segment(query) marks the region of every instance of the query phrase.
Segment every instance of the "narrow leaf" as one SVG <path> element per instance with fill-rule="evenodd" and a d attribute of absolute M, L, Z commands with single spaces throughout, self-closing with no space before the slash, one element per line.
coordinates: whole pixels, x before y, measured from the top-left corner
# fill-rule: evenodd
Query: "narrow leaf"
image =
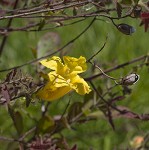
<path fill-rule="evenodd" d="M 16 129 L 19 136 L 22 134 L 23 130 L 23 120 L 22 116 L 19 111 L 15 111 L 9 104 L 8 107 L 8 111 L 12 119 L 14 125 Z"/>
<path fill-rule="evenodd" d="M 45 115 L 47 116 L 42 117 L 39 121 L 37 125 L 37 134 L 42 133 L 47 133 L 51 131 L 52 131 L 53 127 L 54 127 L 55 123 L 52 117 Z"/>
<path fill-rule="evenodd" d="M 41 31 L 45 24 L 45 19 L 42 19 L 40 22 L 38 29 L 38 31 Z"/>
<path fill-rule="evenodd" d="M 23 119 L 21 113 L 18 111 L 17 110 L 14 114 L 14 123 L 16 128 L 19 135 L 22 135 L 23 131 Z"/>

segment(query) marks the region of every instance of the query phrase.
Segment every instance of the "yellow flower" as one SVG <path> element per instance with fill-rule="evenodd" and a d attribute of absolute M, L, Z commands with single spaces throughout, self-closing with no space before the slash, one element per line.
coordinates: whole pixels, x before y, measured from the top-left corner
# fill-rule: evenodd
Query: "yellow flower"
<path fill-rule="evenodd" d="M 89 86 L 84 79 L 79 76 L 78 74 L 79 74 L 86 71 L 87 67 L 85 58 L 81 56 L 78 58 L 77 58 L 66 56 L 63 57 L 64 64 L 59 57 L 55 56 L 51 57 L 53 58 L 42 60 L 41 63 L 42 65 L 53 70 L 49 73 L 48 74 L 49 80 L 45 86 L 41 89 L 38 91 L 37 96 L 42 99 L 46 100 L 51 101 L 58 99 L 66 94 L 72 90 L 75 90 L 78 94 L 85 95 L 83 94 L 88 94 L 91 90 Z"/>

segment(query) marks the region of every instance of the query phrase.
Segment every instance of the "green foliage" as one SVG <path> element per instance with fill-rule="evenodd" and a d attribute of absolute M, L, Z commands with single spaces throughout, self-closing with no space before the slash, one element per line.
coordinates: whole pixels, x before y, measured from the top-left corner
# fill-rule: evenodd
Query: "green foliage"
<path fill-rule="evenodd" d="M 39 121 L 37 125 L 37 134 L 44 133 L 48 133 L 53 130 L 51 129 L 54 127 L 54 123 L 55 124 L 53 119 L 51 119 L 53 118 L 49 116 L 45 116 L 43 117 L 39 120 Z"/>
<path fill-rule="evenodd" d="M 12 110 L 14 109 L 10 107 L 12 106 L 8 106 L 8 110 L 11 117 L 13 121 L 15 127 L 19 136 L 22 134 L 23 130 L 23 119 L 20 112 L 18 111 Z"/>
<path fill-rule="evenodd" d="M 114 2 L 108 1 L 90 3 L 87 1 L 80 6 L 81 1 L 75 1 L 73 7 L 67 8 L 71 2 L 66 0 L 61 6 L 54 1 L 58 7 L 50 3 L 42 5 L 42 1 L 35 1 L 29 0 L 24 6 L 24 1 L 20 1 L 19 8 L 26 7 L 23 11 L 31 7 L 40 6 L 44 7 L 45 12 L 40 13 L 36 16 L 29 15 L 33 19 L 27 18 L 14 18 L 12 24 L 8 29 L 12 29 L 24 27 L 33 23 L 38 23 L 37 25 L 27 29 L 8 32 L 7 39 L 1 55 L 1 62 L 0 66 L 1 70 L 25 64 L 20 71 L 13 69 L 9 73 L 1 71 L 0 98 L 1 107 L 0 116 L 0 132 L 0 149 L 17 149 L 23 145 L 26 149 L 32 148 L 38 145 L 42 150 L 44 146 L 52 149 L 52 147 L 68 150 L 100 149 L 102 150 L 125 149 L 133 150 L 138 148 L 131 146 L 136 145 L 133 139 L 137 136 L 141 136 L 144 140 L 141 145 L 144 150 L 148 150 L 148 99 L 149 95 L 148 90 L 149 86 L 148 73 L 148 68 L 149 60 L 147 55 L 148 51 L 148 33 L 143 30 L 139 25 L 141 22 L 140 11 L 137 16 L 134 14 L 135 6 L 141 7 L 141 11 L 147 12 L 147 3 L 143 2 L 137 5 L 138 0 L 130 0 Z M 91 60 L 100 67 L 103 71 L 112 68 L 107 74 L 117 79 L 112 80 L 108 77 L 102 74 L 95 78 L 92 77 L 102 72 L 94 66 L 88 63 L 88 70 L 82 76 L 88 82 L 95 87 L 89 95 L 81 96 L 73 92 L 56 101 L 47 104 L 42 100 L 38 100 L 36 96 L 36 92 L 43 87 L 46 81 L 43 79 L 46 75 L 45 71 L 38 61 L 31 63 L 27 62 L 52 53 L 61 57 L 67 55 L 75 57 L 84 56 L 87 60 L 97 52 L 102 46 L 106 40 L 106 36 L 108 36 L 106 44 L 102 51 Z M 136 73 L 140 75 L 140 79 L 136 84 L 126 87 L 122 85 L 116 85 L 114 81 L 118 82 L 132 73 Z M 92 22 L 94 12 L 97 16 L 91 27 L 78 38 L 72 42 L 71 40 L 80 34 Z M 12 15 L 5 10 L 12 8 L 12 4 L 8 1 L 6 5 L 0 2 L 4 9 L 4 15 Z M 138 60 L 134 63 L 128 63 L 143 55 L 146 55 L 145 59 Z M 7 27 L 8 19 L 1 22 L 1 28 Z M 78 15 L 84 15 L 84 20 L 77 23 L 72 23 L 79 20 Z M 66 46 L 58 53 L 55 52 L 66 44 Z M 1 35 L 0 42 L 2 42 L 4 35 Z M 64 9 L 59 10 L 59 7 L 67 7 Z M 88 12 L 92 17 L 85 16 Z M 109 11 L 114 7 L 114 12 Z M 135 29 L 135 33 L 131 34 Z M 115 130 L 111 127 L 115 127 Z"/>

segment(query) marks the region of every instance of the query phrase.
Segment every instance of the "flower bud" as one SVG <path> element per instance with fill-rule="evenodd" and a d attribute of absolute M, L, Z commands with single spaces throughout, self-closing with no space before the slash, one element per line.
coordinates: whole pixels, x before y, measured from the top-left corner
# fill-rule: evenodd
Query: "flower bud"
<path fill-rule="evenodd" d="M 118 30 L 124 34 L 129 35 L 130 35 L 136 31 L 137 30 L 133 27 L 129 25 L 125 24 L 120 24 L 118 25 L 117 26 Z"/>
<path fill-rule="evenodd" d="M 135 84 L 139 79 L 139 75 L 135 74 L 134 72 L 133 74 L 131 74 L 123 78 L 122 79 L 120 82 L 121 85 L 126 85 L 126 86 Z"/>

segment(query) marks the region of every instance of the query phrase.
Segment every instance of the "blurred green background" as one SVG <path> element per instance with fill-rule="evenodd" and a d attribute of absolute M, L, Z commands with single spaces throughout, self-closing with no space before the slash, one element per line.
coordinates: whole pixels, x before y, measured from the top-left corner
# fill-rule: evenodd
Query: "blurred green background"
<path fill-rule="evenodd" d="M 100 63 L 102 69 L 110 68 L 118 64 L 124 63 L 142 55 L 146 55 L 148 52 L 149 38 L 149 34 L 144 32 L 143 27 L 139 27 L 140 21 L 139 19 L 132 19 L 129 18 L 116 21 L 117 24 L 124 23 L 131 25 L 136 28 L 136 32 L 131 35 L 125 35 L 119 32 L 109 20 L 104 21 L 96 20 L 92 26 L 76 41 L 64 50 L 64 54 L 76 57 L 83 56 L 88 58 L 101 48 L 108 34 L 108 40 L 105 47 L 94 59 L 99 65 Z M 81 124 L 77 124 L 74 126 L 75 130 L 70 130 L 66 129 L 62 132 L 70 144 L 72 145 L 76 143 L 79 150 L 117 150 L 126 150 L 129 146 L 130 142 L 135 136 L 140 135 L 145 136 L 149 130 L 149 126 L 148 122 L 123 118 L 114 119 L 116 129 L 114 132 L 107 120 L 99 118 L 97 121 L 92 121 Z M 57 45 L 53 45 L 57 48 L 61 47 L 81 32 L 88 26 L 92 19 L 91 18 L 79 23 L 64 27 L 42 32 L 43 31 L 35 32 L 13 32 L 9 34 L 4 50 L 1 57 L 0 69 L 5 69 L 23 64 L 33 59 L 34 59 L 32 49 L 38 50 L 39 53 L 43 53 L 41 48 L 37 48 L 40 41 L 47 32 L 51 32 L 55 34 L 60 41 Z M 121 101 L 117 104 L 129 107 L 133 111 L 140 114 L 144 113 L 148 113 L 149 89 L 149 75 L 148 68 L 144 66 L 136 72 L 140 75 L 140 79 L 136 84 L 132 86 L 132 94 L 127 96 L 124 101 Z M 13 126 L 9 115 L 8 115 L 5 107 L 1 105 L 0 116 L 0 135 L 8 137 L 16 137 L 16 132 Z M 49 109 L 49 114 L 54 115 L 61 114 L 68 103 L 68 98 L 62 98 L 62 100 L 53 102 Z M 35 118 L 39 119 L 41 114 L 41 103 L 31 104 L 29 108 L 23 108 Z M 131 65 L 108 74 L 116 78 L 122 77 L 130 73 L 132 68 L 135 65 Z M 31 119 L 23 112 L 21 112 L 24 118 L 24 131 L 31 128 L 35 122 Z M 35 74 L 35 65 L 30 65 L 22 68 L 25 72 L 34 76 Z M 73 93 L 71 96 L 71 101 L 82 101 L 83 98 Z M 18 19 L 13 21 L 13 26 L 19 26 L 25 23 Z M 104 87 L 103 78 L 99 77 L 95 81 Z M 4 149 L 8 143 L 0 141 L 0 149 Z M 83 75 L 88 78 L 92 73 L 90 67 L 88 72 Z M 5 78 L 5 73 L 1 73 L 1 79 Z M 23 102 L 18 102 L 22 104 L 18 107 L 24 107 Z M 47 41 L 52 40 L 52 36 L 50 36 Z M 9 149 L 13 149 L 12 143 Z M 1 25 L 5 23 L 2 21 Z M 2 39 L 1 35 L 0 42 Z"/>

